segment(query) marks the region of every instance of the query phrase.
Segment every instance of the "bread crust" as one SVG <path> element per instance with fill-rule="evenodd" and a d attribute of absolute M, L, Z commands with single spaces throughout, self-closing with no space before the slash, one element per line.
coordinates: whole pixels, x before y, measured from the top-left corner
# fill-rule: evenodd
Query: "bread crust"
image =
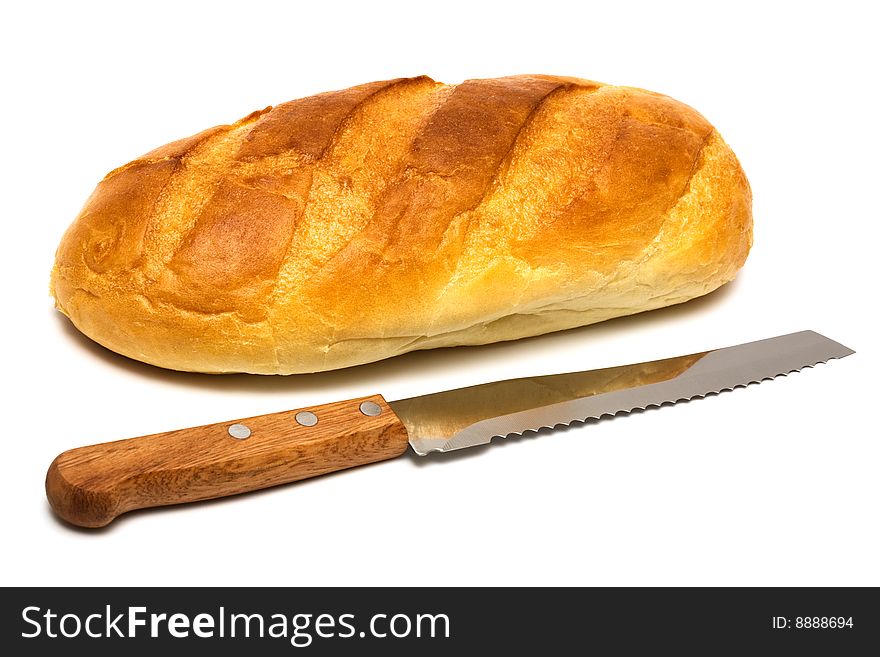
<path fill-rule="evenodd" d="M 303 373 L 356 365 L 419 349 L 512 340 L 687 301 L 730 281 L 746 259 L 752 240 L 751 192 L 735 155 L 708 122 L 692 108 L 660 94 L 566 77 L 526 75 L 445 85 L 424 76 L 377 82 L 286 103 L 164 146 L 106 175 L 64 236 L 57 251 L 51 286 L 57 307 L 87 336 L 118 353 L 165 368 L 202 372 Z"/>

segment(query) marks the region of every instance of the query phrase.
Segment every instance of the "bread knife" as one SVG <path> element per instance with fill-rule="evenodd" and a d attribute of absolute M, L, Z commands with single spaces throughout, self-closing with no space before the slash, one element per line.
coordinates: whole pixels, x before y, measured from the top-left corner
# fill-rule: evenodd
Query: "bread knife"
<path fill-rule="evenodd" d="M 698 398 L 749 385 L 855 353 L 851 349 L 810 330 L 734 346 L 649 362 L 588 371 L 504 380 L 390 402 L 377 395 L 72 449 L 57 456 L 47 472 L 46 489 L 51 508 L 65 521 L 83 527 L 102 527 L 123 513 L 137 509 L 210 499 L 261 489 L 400 456 L 410 447 L 420 456 L 491 443 L 491 439 Z"/>

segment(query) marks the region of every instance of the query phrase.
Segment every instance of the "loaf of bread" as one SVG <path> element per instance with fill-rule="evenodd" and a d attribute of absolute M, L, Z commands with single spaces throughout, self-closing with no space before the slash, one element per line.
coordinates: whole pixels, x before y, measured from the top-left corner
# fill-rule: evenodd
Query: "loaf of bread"
<path fill-rule="evenodd" d="M 285 103 L 163 146 L 107 174 L 58 246 L 51 284 L 57 307 L 87 336 L 119 354 L 167 368 L 201 372 L 306 373 L 361 364 L 419 349 L 488 343 L 537 335 L 683 302 L 714 290 L 734 277 L 751 248 L 751 190 L 735 156 L 712 126 L 692 108 L 657 93 L 564 77 L 524 75 L 447 85 L 422 77 L 376 82 Z"/>

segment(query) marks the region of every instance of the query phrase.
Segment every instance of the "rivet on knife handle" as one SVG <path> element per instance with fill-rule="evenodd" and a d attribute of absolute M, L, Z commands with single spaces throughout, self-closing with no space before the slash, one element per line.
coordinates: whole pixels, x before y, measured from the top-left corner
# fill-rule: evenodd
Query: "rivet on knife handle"
<path fill-rule="evenodd" d="M 103 527 L 119 515 L 132 510 L 216 498 L 260 489 L 400 456 L 408 447 L 406 428 L 380 395 L 168 432 L 74 449 L 60 454 L 49 467 L 46 480 L 47 497 L 54 511 L 69 523 L 86 527 Z"/>

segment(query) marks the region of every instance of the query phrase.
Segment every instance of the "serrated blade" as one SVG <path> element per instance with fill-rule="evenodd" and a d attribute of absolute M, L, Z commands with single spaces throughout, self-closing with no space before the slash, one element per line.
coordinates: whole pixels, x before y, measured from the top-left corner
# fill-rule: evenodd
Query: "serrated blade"
<path fill-rule="evenodd" d="M 856 352 L 813 331 L 803 331 L 745 344 L 661 360 L 596 370 L 500 381 L 391 402 L 390 406 L 407 427 L 411 445 L 416 453 L 445 452 L 489 443 L 492 439 L 609 415 L 696 398 L 773 378 Z"/>

